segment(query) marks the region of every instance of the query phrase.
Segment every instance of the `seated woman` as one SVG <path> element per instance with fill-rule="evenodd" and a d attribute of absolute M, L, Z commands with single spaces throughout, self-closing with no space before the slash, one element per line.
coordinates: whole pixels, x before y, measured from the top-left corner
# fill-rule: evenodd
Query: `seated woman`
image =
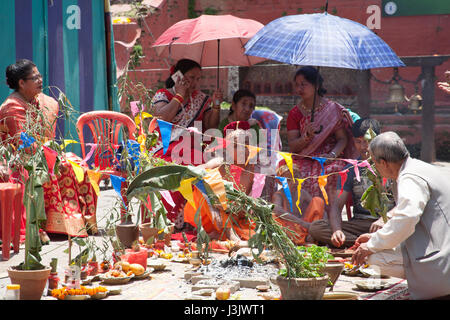
<path fill-rule="evenodd" d="M 237 121 L 246 121 L 250 123 L 251 129 L 255 130 L 257 139 L 259 137 L 258 133 L 261 126 L 257 120 L 250 118 L 252 114 L 255 109 L 256 102 L 256 98 L 254 94 L 250 91 L 245 89 L 240 89 L 233 94 L 232 104 L 228 116 L 222 120 L 219 124 L 218 129 L 223 133 L 224 129 L 229 123 Z"/>
<path fill-rule="evenodd" d="M 172 152 L 177 144 L 182 143 L 187 132 L 185 128 L 192 127 L 196 121 L 201 122 L 203 131 L 213 128 L 217 128 L 220 120 L 220 103 L 222 100 L 222 92 L 219 90 L 215 91 L 212 98 L 197 89 L 201 76 L 201 67 L 197 62 L 187 59 L 181 59 L 171 70 L 171 75 L 166 81 L 166 88 L 158 90 L 152 99 L 152 106 L 150 111 L 152 115 L 160 119 L 173 124 L 171 140 L 168 150 L 163 153 L 161 136 L 156 146 L 150 151 L 156 156 L 164 159 L 168 161 L 174 161 L 179 164 L 190 165 L 198 165 L 204 163 L 202 157 L 198 158 L 194 157 L 195 152 L 202 152 L 202 150 L 197 150 L 194 142 L 190 140 L 191 151 L 191 156 L 185 157 L 173 157 Z M 175 83 L 171 76 L 181 70 L 183 77 Z M 194 139 L 190 135 L 189 138 Z"/>
<path fill-rule="evenodd" d="M 17 148 L 20 143 L 20 133 L 25 131 L 36 139 L 43 142 L 55 139 L 56 123 L 59 110 L 59 106 L 56 100 L 42 93 L 42 76 L 34 63 L 24 58 L 7 67 L 6 72 L 7 84 L 14 91 L 4 102 L 0 107 L 0 140 L 3 145 L 13 144 Z M 85 227 L 86 222 L 95 224 L 97 196 L 88 179 L 87 174 L 81 183 L 77 182 L 71 165 L 68 160 L 81 163 L 81 159 L 74 154 L 68 153 L 62 157 L 58 174 L 50 176 L 50 180 L 43 185 L 46 216 L 47 220 L 45 228 L 46 232 L 67 234 L 74 236 L 88 236 Z M 18 182 L 24 185 L 26 177 L 26 171 L 22 168 L 13 168 L 6 163 L 8 171 L 4 177 L 11 182 Z M 21 236 L 25 235 L 25 213 L 23 212 L 21 228 Z"/>
<path fill-rule="evenodd" d="M 323 174 L 320 162 L 310 157 L 316 157 L 332 159 L 337 158 L 354 159 L 356 152 L 351 131 L 352 120 L 348 112 L 343 106 L 324 97 L 326 91 L 323 87 L 323 79 L 315 68 L 307 66 L 299 69 L 296 73 L 294 78 L 296 91 L 301 97 L 301 102 L 290 110 L 287 120 L 287 135 L 290 153 L 299 154 L 293 156 L 293 161 L 299 168 L 298 178 L 317 177 Z M 340 160 L 327 160 L 324 164 L 324 175 L 342 170 L 347 163 Z M 316 179 L 306 179 L 302 186 L 302 190 L 306 190 L 311 196 L 321 196 L 322 194 Z M 326 187 L 327 192 L 331 195 L 336 186 L 337 175 L 330 175 Z M 314 122 L 311 122 L 311 112 L 314 104 L 315 109 L 314 116 Z M 286 164 L 283 159 L 278 166 L 282 166 Z M 286 177 L 291 176 L 288 171 Z"/>
<path fill-rule="evenodd" d="M 170 143 L 168 148 L 164 154 L 163 145 L 159 128 L 158 129 L 160 136 L 156 146 L 149 151 L 152 154 L 167 161 L 185 165 L 199 165 L 204 163 L 202 145 L 195 143 L 193 134 L 190 134 L 185 128 L 194 126 L 194 122 L 200 122 L 202 127 L 202 131 L 213 128 L 217 128 L 220 120 L 220 103 L 222 100 L 222 92 L 218 89 L 211 98 L 197 88 L 201 77 L 201 67 L 197 62 L 187 59 L 181 59 L 170 69 L 171 75 L 166 81 L 166 87 L 157 91 L 152 99 L 152 104 L 150 112 L 155 117 L 173 124 Z M 168 211 L 168 218 L 175 223 L 175 228 L 182 229 L 184 225 L 182 210 L 185 204 L 185 200 L 179 192 L 171 192 L 173 198 L 176 205 L 174 209 L 164 201 L 164 203 Z M 179 71 L 180 71 L 184 76 L 175 83 L 171 77 Z M 178 145 L 186 145 L 186 138 L 188 148 L 177 149 Z M 190 154 L 183 154 L 187 150 Z"/>

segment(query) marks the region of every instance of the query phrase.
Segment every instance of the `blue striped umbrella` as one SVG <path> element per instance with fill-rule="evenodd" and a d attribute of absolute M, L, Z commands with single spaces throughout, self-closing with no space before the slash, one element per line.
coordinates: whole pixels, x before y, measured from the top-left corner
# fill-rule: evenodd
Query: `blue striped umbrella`
<path fill-rule="evenodd" d="M 351 20 L 332 15 L 326 12 L 324 13 L 292 15 L 276 19 L 268 24 L 256 33 L 245 45 L 245 54 L 269 59 L 293 65 L 303 65 L 357 69 L 367 69 L 385 67 L 396 67 L 405 66 L 404 64 L 387 44 L 378 36 L 365 26 Z"/>

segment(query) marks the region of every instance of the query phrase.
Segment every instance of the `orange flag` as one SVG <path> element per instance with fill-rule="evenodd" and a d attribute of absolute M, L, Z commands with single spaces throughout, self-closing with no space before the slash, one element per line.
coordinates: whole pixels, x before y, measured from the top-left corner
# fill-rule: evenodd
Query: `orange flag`
<path fill-rule="evenodd" d="M 99 172 L 91 170 L 88 169 L 87 172 L 90 182 L 97 195 L 99 195 L 100 190 L 98 185 L 100 178 L 102 174 Z"/>
<path fill-rule="evenodd" d="M 216 196 L 218 197 L 221 204 L 225 211 L 227 207 L 225 186 L 223 183 L 222 177 L 218 168 L 214 168 L 216 169 L 209 170 L 207 169 L 208 174 L 202 178 L 209 185 Z"/>
<path fill-rule="evenodd" d="M 250 146 L 252 145 L 247 145 L 247 147 L 249 151 L 249 155 L 246 161 L 245 165 L 247 165 L 250 159 L 251 159 L 257 155 L 261 149 L 260 147 Z"/>
<path fill-rule="evenodd" d="M 318 179 L 318 183 L 324 197 L 326 203 L 328 206 L 328 197 L 326 192 L 325 187 L 327 183 L 327 179 L 328 175 L 323 175 L 325 176 L 319 176 Z"/>

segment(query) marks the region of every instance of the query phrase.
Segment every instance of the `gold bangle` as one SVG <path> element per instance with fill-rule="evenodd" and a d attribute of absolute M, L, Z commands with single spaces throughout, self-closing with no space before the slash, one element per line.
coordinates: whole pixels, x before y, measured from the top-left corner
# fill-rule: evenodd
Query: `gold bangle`
<path fill-rule="evenodd" d="M 181 102 L 179 103 L 183 103 L 184 101 L 184 97 L 180 94 L 178 93 L 174 96 L 178 98 L 177 100 Z"/>
<path fill-rule="evenodd" d="M 177 101 L 181 106 L 182 103 L 178 98 L 174 97 L 171 99 Z"/>

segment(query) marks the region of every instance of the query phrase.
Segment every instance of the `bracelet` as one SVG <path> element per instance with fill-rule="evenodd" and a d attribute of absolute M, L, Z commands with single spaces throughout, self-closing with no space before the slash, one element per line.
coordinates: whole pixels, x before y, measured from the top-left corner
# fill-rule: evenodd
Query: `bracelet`
<path fill-rule="evenodd" d="M 335 152 L 333 151 L 331 151 L 330 154 L 331 156 L 332 154 L 333 158 L 337 158 L 337 156 Z"/>
<path fill-rule="evenodd" d="M 217 105 L 213 105 L 211 108 L 214 110 L 219 110 L 220 112 L 221 108 L 220 105 L 216 106 Z"/>
<path fill-rule="evenodd" d="M 183 103 L 184 101 L 184 97 L 180 94 L 178 93 L 174 96 L 178 98 L 177 100 L 181 102 L 179 103 Z"/>
<path fill-rule="evenodd" d="M 181 106 L 182 102 L 176 97 L 174 97 L 171 99 L 177 101 Z"/>

